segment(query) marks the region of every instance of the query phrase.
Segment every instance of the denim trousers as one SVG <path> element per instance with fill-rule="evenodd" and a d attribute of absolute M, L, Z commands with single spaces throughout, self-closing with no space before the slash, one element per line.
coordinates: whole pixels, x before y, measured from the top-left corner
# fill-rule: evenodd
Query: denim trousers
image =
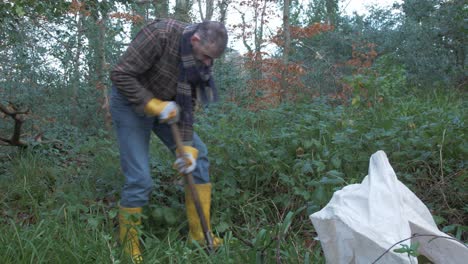
<path fill-rule="evenodd" d="M 149 196 L 153 188 L 153 183 L 150 172 L 149 161 L 149 144 L 152 130 L 156 135 L 174 155 L 176 147 L 173 138 L 170 126 L 164 123 L 159 123 L 158 117 L 149 117 L 145 115 L 136 113 L 131 102 L 114 87 L 112 87 L 110 98 L 110 106 L 113 124 L 117 137 L 119 147 L 121 168 L 125 177 L 125 182 L 121 194 L 120 205 L 124 207 L 140 207 L 148 204 Z M 193 145 L 199 152 L 195 169 L 192 173 L 195 184 L 202 184 L 210 182 L 208 152 L 206 146 L 195 132 L 193 135 Z"/>

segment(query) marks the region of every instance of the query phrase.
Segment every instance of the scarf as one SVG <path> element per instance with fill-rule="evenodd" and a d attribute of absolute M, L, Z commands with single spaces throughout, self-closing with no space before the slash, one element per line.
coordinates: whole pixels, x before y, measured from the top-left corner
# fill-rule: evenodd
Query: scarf
<path fill-rule="evenodd" d="M 196 99 L 204 104 L 216 101 L 218 100 L 217 91 L 212 77 L 211 66 L 207 66 L 202 63 L 195 60 L 190 39 L 196 31 L 199 25 L 195 24 L 186 27 L 182 35 L 180 46 L 180 51 L 181 61 L 179 64 L 179 75 L 177 87 L 176 103 L 181 107 L 179 125 L 182 136 L 182 140 L 185 142 L 191 142 L 193 139 L 194 108 Z"/>

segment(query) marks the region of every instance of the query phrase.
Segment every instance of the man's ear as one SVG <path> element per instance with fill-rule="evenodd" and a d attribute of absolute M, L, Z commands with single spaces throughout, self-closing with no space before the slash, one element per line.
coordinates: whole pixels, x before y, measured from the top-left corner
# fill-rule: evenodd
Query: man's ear
<path fill-rule="evenodd" d="M 196 34 L 193 34 L 191 38 L 190 39 L 190 40 L 192 44 L 196 42 L 200 42 L 201 39 L 200 39 L 199 35 L 195 33 Z"/>

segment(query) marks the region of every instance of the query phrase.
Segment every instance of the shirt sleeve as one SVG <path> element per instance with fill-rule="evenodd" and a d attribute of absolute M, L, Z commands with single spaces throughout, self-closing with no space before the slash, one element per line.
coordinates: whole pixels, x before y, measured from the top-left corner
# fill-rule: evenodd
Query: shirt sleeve
<path fill-rule="evenodd" d="M 127 97 L 130 102 L 135 105 L 135 110 L 139 113 L 143 113 L 145 105 L 154 97 L 153 93 L 143 87 L 139 80 L 139 77 L 151 68 L 155 61 L 159 59 L 163 51 L 164 43 L 165 40 L 161 33 L 149 25 L 143 28 L 132 41 L 127 49 L 111 72 L 111 80 L 116 87 L 123 95 Z"/>

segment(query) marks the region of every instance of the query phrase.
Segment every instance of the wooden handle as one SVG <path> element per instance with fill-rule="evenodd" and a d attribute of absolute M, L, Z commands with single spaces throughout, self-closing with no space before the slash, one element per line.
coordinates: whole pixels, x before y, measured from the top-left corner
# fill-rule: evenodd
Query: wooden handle
<path fill-rule="evenodd" d="M 182 141 L 177 124 L 176 123 L 172 123 L 174 124 L 171 124 L 171 128 L 173 137 L 176 144 L 176 148 L 181 150 L 182 152 L 183 148 L 183 144 Z"/>
<path fill-rule="evenodd" d="M 184 175 L 186 182 L 191 193 L 194 204 L 201 223 L 204 234 L 204 236 L 208 246 L 208 250 L 210 253 L 214 250 L 213 243 L 213 239 L 210 231 L 208 227 L 206 219 L 202 209 L 199 197 L 198 192 L 195 187 L 192 174 L 189 173 Z M 176 148 L 183 152 L 183 145 L 177 124 L 171 124 L 171 128 L 174 140 L 176 144 Z"/>

